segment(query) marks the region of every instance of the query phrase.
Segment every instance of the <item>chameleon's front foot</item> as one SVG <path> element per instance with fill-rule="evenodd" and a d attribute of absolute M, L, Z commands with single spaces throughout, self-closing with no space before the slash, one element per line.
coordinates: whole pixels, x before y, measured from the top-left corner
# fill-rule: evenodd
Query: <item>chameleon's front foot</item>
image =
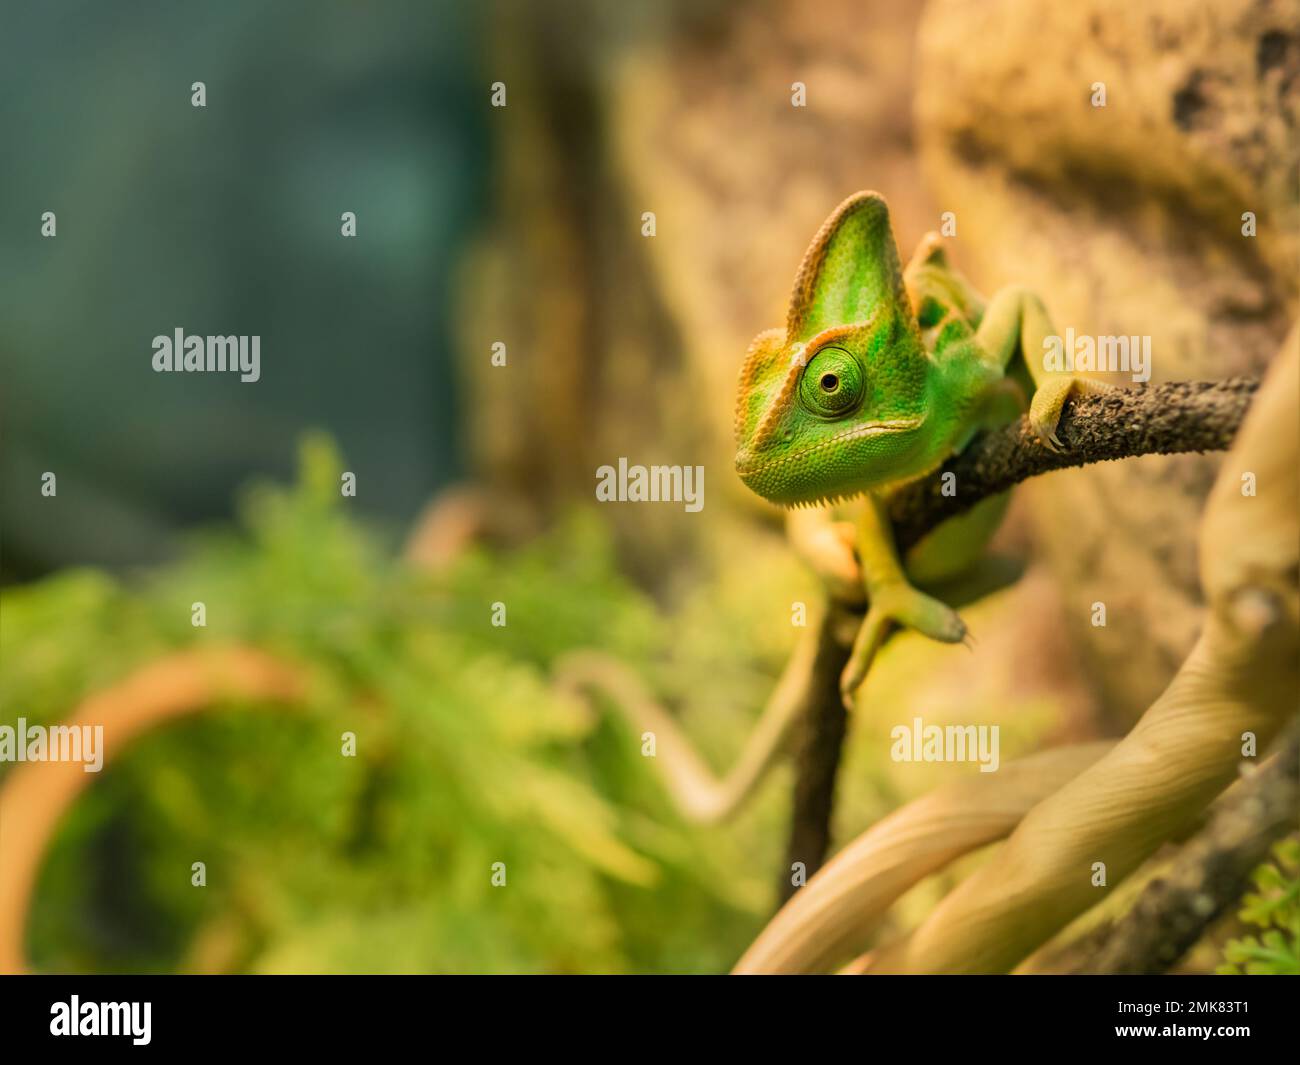
<path fill-rule="evenodd" d="M 1091 395 L 1114 391 L 1116 387 L 1103 382 L 1078 376 L 1061 374 L 1049 377 L 1039 383 L 1031 400 L 1028 419 L 1040 442 L 1050 450 L 1058 452 L 1067 450 L 1056 432 L 1064 405 L 1072 395 Z"/>
<path fill-rule="evenodd" d="M 909 584 L 900 582 L 872 589 L 869 608 L 840 679 L 841 694 L 846 707 L 851 709 L 853 696 L 865 678 L 876 653 L 892 624 L 914 629 L 933 639 L 947 643 L 963 642 L 967 636 L 966 626 L 954 610 L 942 602 L 917 590 Z"/>

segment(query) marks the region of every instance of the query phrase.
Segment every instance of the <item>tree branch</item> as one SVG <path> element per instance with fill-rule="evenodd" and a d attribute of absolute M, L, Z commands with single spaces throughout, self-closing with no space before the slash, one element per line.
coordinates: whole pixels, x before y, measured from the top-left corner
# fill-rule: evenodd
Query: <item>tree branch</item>
<path fill-rule="evenodd" d="M 792 874 L 795 862 L 803 864 L 804 882 L 820 869 L 830 848 L 830 828 L 836 778 L 847 727 L 847 714 L 840 694 L 839 677 L 849 658 L 853 634 L 863 615 L 833 601 L 828 604 L 821 621 L 816 652 L 807 689 L 810 702 L 802 721 L 795 761 L 796 771 L 786 861 L 778 882 L 778 905 L 783 905 L 796 889 Z"/>
<path fill-rule="evenodd" d="M 1070 398 L 1063 411 L 1057 432 L 1066 450 L 1054 453 L 1040 443 L 1024 417 L 1004 428 L 981 434 L 962 452 L 925 479 L 905 487 L 891 502 L 890 513 L 899 550 L 906 550 L 943 521 L 1031 477 L 1056 470 L 1144 455 L 1227 450 L 1259 384 L 1254 378 L 1233 378 L 1216 382 L 1171 382 L 1152 387 Z M 945 474 L 955 475 L 949 479 L 951 495 L 943 493 Z"/>

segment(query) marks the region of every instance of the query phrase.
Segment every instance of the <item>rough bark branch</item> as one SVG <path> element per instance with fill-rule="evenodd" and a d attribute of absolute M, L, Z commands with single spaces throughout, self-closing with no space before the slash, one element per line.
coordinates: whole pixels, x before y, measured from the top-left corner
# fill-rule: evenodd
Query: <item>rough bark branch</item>
<path fill-rule="evenodd" d="M 1031 477 L 1057 470 L 1145 455 L 1227 450 L 1260 383 L 1253 378 L 1233 378 L 1215 382 L 1186 381 L 1096 395 L 1072 397 L 1066 404 L 1056 431 L 1066 450 L 1052 453 L 1038 441 L 1025 416 L 1005 428 L 981 434 L 962 452 L 926 478 L 900 491 L 890 508 L 898 550 L 909 549 L 943 521 Z M 803 861 L 810 877 L 821 865 L 829 848 L 833 789 L 847 727 L 836 684 L 832 683 L 805 723 L 803 744 L 798 756 L 787 861 Z M 782 902 L 791 894 L 788 862 L 782 876 Z M 834 654 L 829 646 L 818 665 L 830 670 Z M 848 655 L 844 647 L 838 660 L 841 668 Z M 848 608 L 834 604 L 832 610 L 844 613 Z M 951 494 L 944 494 L 945 480 L 951 485 Z"/>
<path fill-rule="evenodd" d="M 1056 454 L 1038 442 L 1025 417 L 1007 427 L 980 435 L 969 447 L 930 476 L 902 490 L 890 505 L 899 550 L 906 550 L 944 520 L 1031 477 L 1057 470 L 1144 455 L 1227 450 L 1259 384 L 1252 378 L 1233 378 L 1215 382 L 1184 381 L 1098 395 L 1073 397 L 1066 405 L 1056 432 L 1067 450 Z M 944 495 L 945 474 L 953 473 L 951 495 Z"/>
<path fill-rule="evenodd" d="M 833 601 L 823 614 L 811 679 L 807 687 L 811 701 L 801 726 L 795 760 L 795 781 L 786 862 L 778 881 L 778 906 L 783 905 L 796 889 L 792 875 L 795 863 L 802 863 L 806 880 L 820 869 L 829 850 L 835 783 L 847 726 L 847 714 L 840 695 L 839 677 L 849 658 L 853 634 L 863 615 Z"/>

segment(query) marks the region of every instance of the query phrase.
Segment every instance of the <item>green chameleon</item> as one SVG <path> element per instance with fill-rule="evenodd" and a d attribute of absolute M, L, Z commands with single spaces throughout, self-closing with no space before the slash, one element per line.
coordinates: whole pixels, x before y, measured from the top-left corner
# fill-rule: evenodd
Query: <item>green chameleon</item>
<path fill-rule="evenodd" d="M 952 608 L 914 587 L 962 574 L 979 558 L 1006 509 L 1007 494 L 993 497 L 937 527 L 899 561 L 886 510 L 895 489 L 936 469 L 981 429 L 1011 422 L 1029 405 L 1029 418 L 1045 447 L 1061 448 L 1054 430 L 1070 393 L 1106 391 L 1112 386 L 1043 369 L 1044 339 L 1055 334 L 1041 301 L 1024 287 L 1007 287 L 987 303 L 946 260 L 938 233 L 927 234 L 906 270 L 901 269 L 884 199 L 874 192 L 859 192 L 836 208 L 812 241 L 797 275 L 785 328 L 761 332 L 751 344 L 740 375 L 736 414 L 737 472 L 755 493 L 792 509 L 788 522 L 791 542 L 838 600 L 870 604 L 839 682 L 846 705 L 864 678 L 891 624 L 905 625 L 943 642 L 965 641 L 966 627 Z M 632 670 L 596 652 L 574 652 L 557 665 L 557 679 L 580 690 L 605 692 L 638 731 L 657 735 L 663 779 L 679 810 L 695 820 L 718 820 L 740 808 L 784 749 L 805 706 L 804 683 L 817 652 L 816 631 L 809 625 L 732 770 L 718 779 L 668 713 L 660 708 Z M 832 520 L 832 504 L 847 500 L 854 522 Z"/>
<path fill-rule="evenodd" d="M 913 586 L 958 574 L 978 558 L 1005 510 L 1007 495 L 996 497 L 941 525 L 900 561 L 887 515 L 888 499 L 899 486 L 932 472 L 982 429 L 1013 421 L 1028 403 L 1030 423 L 1045 446 L 1060 449 L 1055 431 L 1063 405 L 1072 393 L 1106 391 L 1107 384 L 1043 369 L 1044 340 L 1055 333 L 1040 298 L 1021 286 L 1005 287 L 987 303 L 947 261 L 938 233 L 926 234 L 906 270 L 902 270 L 884 199 L 875 192 L 858 192 L 839 205 L 814 237 L 796 277 L 785 328 L 761 332 L 751 344 L 741 371 L 735 419 L 737 472 L 748 487 L 770 501 L 789 507 L 814 506 L 857 498 L 854 543 L 869 607 L 840 682 L 846 703 L 859 686 L 891 623 L 906 626 L 942 642 L 962 642 L 967 629 L 954 610 Z M 828 511 L 817 519 L 790 524 L 794 543 L 828 582 L 842 579 L 843 569 L 827 562 Z"/>

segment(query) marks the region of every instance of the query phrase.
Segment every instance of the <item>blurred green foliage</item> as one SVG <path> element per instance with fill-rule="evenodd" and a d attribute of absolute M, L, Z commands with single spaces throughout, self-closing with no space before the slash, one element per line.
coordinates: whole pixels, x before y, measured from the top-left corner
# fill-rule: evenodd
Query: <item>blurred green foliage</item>
<path fill-rule="evenodd" d="M 532 972 L 717 971 L 727 968 L 757 930 L 772 902 L 783 796 L 769 796 L 740 828 L 697 830 L 676 820 L 628 728 L 551 689 L 546 676 L 553 657 L 573 647 L 600 647 L 636 663 L 661 661 L 660 690 L 733 691 L 710 715 L 740 743 L 744 720 L 770 684 L 782 646 L 756 647 L 744 629 L 694 605 L 674 632 L 646 598 L 620 578 L 602 524 L 580 516 L 516 554 L 472 552 L 440 576 L 419 573 L 390 556 L 351 516 L 339 490 L 341 465 L 331 445 L 317 438 L 304 445 L 300 483 L 290 491 L 261 486 L 246 496 L 241 531 L 203 534 L 183 559 L 124 584 L 94 571 L 72 570 L 4 594 L 0 720 L 48 723 L 66 717 L 79 700 L 163 653 L 200 644 L 245 643 L 301 664 L 310 684 L 305 709 L 231 704 L 152 730 L 114 758 L 66 817 L 42 871 L 28 930 L 28 954 L 37 969 L 68 971 L 230 970 L 316 972 Z M 719 631 L 727 632 L 733 668 L 717 661 Z M 206 603 L 207 628 L 191 627 L 190 605 Z M 507 626 L 490 625 L 491 603 L 507 603 Z M 207 887 L 190 886 L 194 861 L 206 862 Z M 343 732 L 356 732 L 357 757 L 341 756 Z M 507 885 L 490 884 L 494 862 L 506 863 Z"/>
<path fill-rule="evenodd" d="M 1300 975 L 1300 838 L 1292 837 L 1275 844 L 1272 860 L 1258 867 L 1252 877 L 1255 890 L 1245 896 L 1239 915 L 1240 921 L 1260 929 L 1258 933 L 1230 941 L 1225 947 L 1224 962 L 1216 971 L 1221 975 Z"/>

